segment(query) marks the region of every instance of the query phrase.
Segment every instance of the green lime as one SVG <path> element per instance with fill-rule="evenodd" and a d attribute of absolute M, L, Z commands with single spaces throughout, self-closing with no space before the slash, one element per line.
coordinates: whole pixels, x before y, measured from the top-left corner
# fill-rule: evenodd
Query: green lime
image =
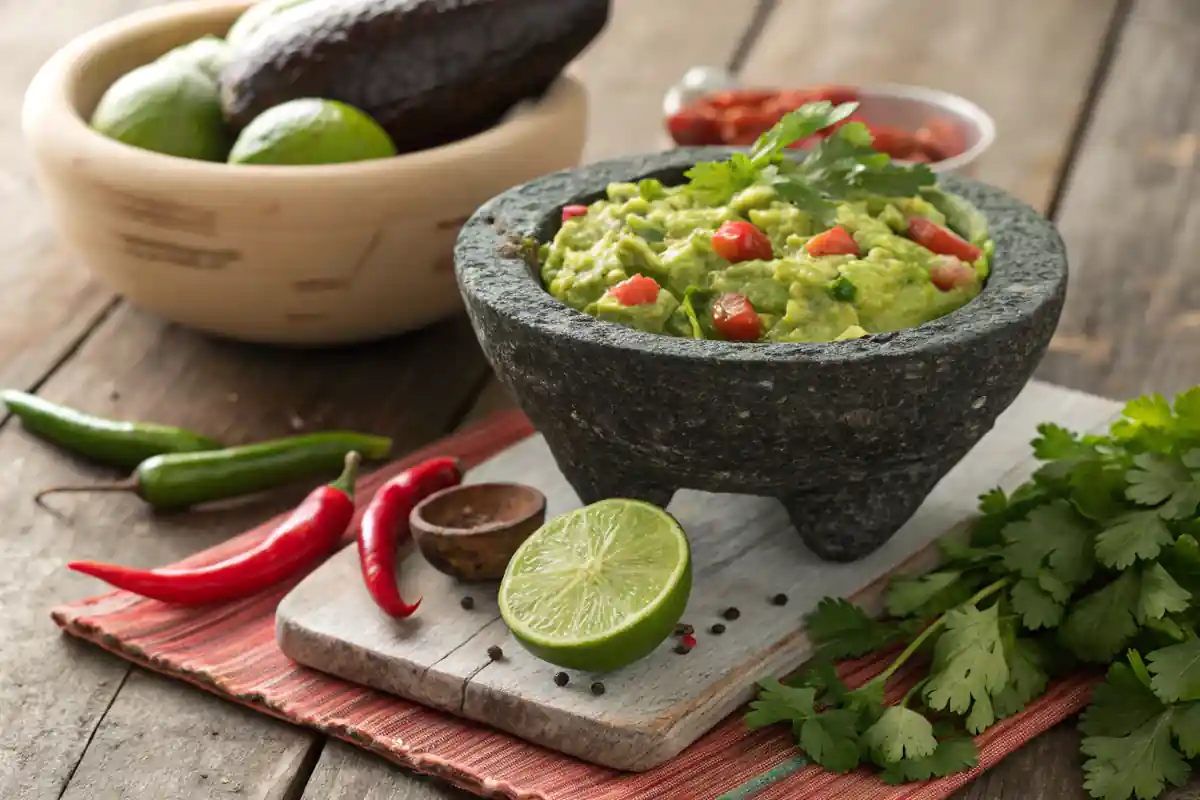
<path fill-rule="evenodd" d="M 214 81 L 218 80 L 222 71 L 232 57 L 232 51 L 226 41 L 214 36 L 208 35 L 187 44 L 175 48 L 162 56 L 161 61 L 179 61 L 197 68 Z"/>
<path fill-rule="evenodd" d="M 526 539 L 509 562 L 499 590 L 499 610 L 510 630 L 526 649 L 543 660 L 568 668 L 599 672 L 618 669 L 647 655 L 670 635 L 685 610 L 691 587 L 690 551 L 684 531 L 666 511 L 645 502 L 626 499 L 608 499 L 553 518 Z"/>
<path fill-rule="evenodd" d="M 276 16 L 295 7 L 311 1 L 309 0 L 261 0 L 250 7 L 236 20 L 227 33 L 226 40 L 234 49 L 240 49 L 250 37 L 267 26 L 267 22 L 274 24 Z"/>
<path fill-rule="evenodd" d="M 132 146 L 180 157 L 221 162 L 228 152 L 229 138 L 222 115 L 216 83 L 197 68 L 177 60 L 161 60 L 138 68 L 122 76 L 105 92 L 91 118 L 91 126 L 102 134 Z"/>
<path fill-rule="evenodd" d="M 359 161 L 394 156 L 397 150 L 386 132 L 368 115 L 348 105 L 334 101 L 310 98 L 290 101 L 270 108 L 252 120 L 239 135 L 229 155 L 229 162 L 240 164 L 299 165 L 330 164 Z"/>

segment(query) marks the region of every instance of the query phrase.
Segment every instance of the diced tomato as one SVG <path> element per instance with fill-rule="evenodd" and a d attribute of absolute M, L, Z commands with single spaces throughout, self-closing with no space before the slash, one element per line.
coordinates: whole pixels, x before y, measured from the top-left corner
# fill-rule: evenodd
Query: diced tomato
<path fill-rule="evenodd" d="M 764 112 L 769 110 L 780 115 L 799 108 L 804 105 L 818 99 L 810 90 L 783 90 L 777 93 L 773 99 L 764 102 L 762 108 Z"/>
<path fill-rule="evenodd" d="M 940 290 L 944 292 L 963 286 L 971 284 L 975 279 L 975 270 L 954 256 L 943 256 L 930 270 L 930 278 L 933 284 Z"/>
<path fill-rule="evenodd" d="M 874 148 L 891 156 L 898 159 L 907 159 L 918 147 L 913 135 L 904 129 L 894 126 L 881 125 L 877 126 L 868 126 L 874 138 Z"/>
<path fill-rule="evenodd" d="M 914 216 L 909 219 L 908 237 L 936 254 L 954 256 L 966 262 L 973 263 L 982 256 L 982 250 L 966 241 L 951 231 L 921 216 Z"/>
<path fill-rule="evenodd" d="M 737 293 L 726 293 L 715 300 L 712 305 L 712 320 L 715 328 L 731 341 L 757 341 L 762 335 L 762 321 L 750 302 L 744 295 Z"/>
<path fill-rule="evenodd" d="M 711 240 L 714 251 L 721 257 L 732 263 L 754 260 L 770 260 L 773 256 L 772 244 L 766 234 L 751 223 L 743 221 L 727 221 L 714 233 Z"/>
<path fill-rule="evenodd" d="M 718 121 L 714 117 L 710 117 L 691 109 L 684 109 L 669 117 L 666 123 L 667 130 L 676 144 L 683 146 L 692 146 L 715 145 L 721 143 Z"/>
<path fill-rule="evenodd" d="M 778 91 L 771 89 L 737 89 L 715 92 L 704 97 L 703 101 L 715 108 L 723 109 L 756 107 L 778 96 Z"/>
<path fill-rule="evenodd" d="M 564 222 L 575 217 L 586 215 L 588 210 L 587 206 L 583 205 L 572 204 L 563 207 L 561 212 L 562 216 L 562 221 Z"/>
<path fill-rule="evenodd" d="M 967 147 L 966 139 L 961 126 L 950 118 L 936 117 L 929 120 L 914 133 L 914 141 L 929 157 L 931 161 L 938 161 L 947 159 L 963 153 Z"/>
<path fill-rule="evenodd" d="M 860 255 L 860 249 L 850 233 L 840 225 L 816 235 L 806 243 L 805 248 L 809 254 L 816 257 L 831 255 Z"/>
<path fill-rule="evenodd" d="M 660 289 L 656 281 L 649 277 L 641 275 L 635 275 L 611 287 L 608 291 L 622 306 L 633 306 L 654 303 L 657 299 Z"/>
<path fill-rule="evenodd" d="M 763 133 L 772 127 L 777 120 L 765 116 L 754 110 L 737 108 L 728 111 L 719 127 L 721 141 L 726 144 L 752 144 Z"/>

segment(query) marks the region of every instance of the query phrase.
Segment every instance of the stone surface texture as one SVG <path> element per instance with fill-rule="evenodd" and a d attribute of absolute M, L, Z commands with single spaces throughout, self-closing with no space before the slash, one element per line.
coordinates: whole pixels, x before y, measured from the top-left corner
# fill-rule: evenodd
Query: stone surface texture
<path fill-rule="evenodd" d="M 471 320 L 488 360 L 547 441 L 560 468 L 585 503 L 612 496 L 636 497 L 665 506 L 678 488 L 778 497 L 807 546 L 825 560 L 855 560 L 879 548 L 915 511 L 932 487 L 990 428 L 1023 387 L 1045 352 L 1063 305 L 1068 272 L 1064 247 L 1052 225 L 1029 207 L 1000 190 L 967 179 L 942 178 L 943 187 L 974 202 L 987 217 L 996 246 L 992 275 L 980 296 L 953 313 L 915 328 L 845 342 L 740 344 L 654 335 L 599 320 L 565 306 L 547 293 L 522 254 L 521 242 L 553 237 L 562 205 L 595 200 L 609 182 L 651 176 L 676 184 L 691 163 L 723 157 L 728 149 L 697 148 L 609 161 L 543 177 L 505 192 L 479 209 L 462 230 L 455 252 L 456 274 Z"/>

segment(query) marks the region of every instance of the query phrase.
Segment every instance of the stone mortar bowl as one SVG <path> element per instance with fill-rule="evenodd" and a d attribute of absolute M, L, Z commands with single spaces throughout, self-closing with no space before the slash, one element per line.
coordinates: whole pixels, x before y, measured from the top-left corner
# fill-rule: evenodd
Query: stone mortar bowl
<path fill-rule="evenodd" d="M 493 368 L 546 439 L 562 472 L 585 503 L 612 496 L 635 497 L 664 507 L 679 488 L 778 497 L 808 547 L 825 560 L 852 561 L 877 549 L 912 515 L 937 482 L 969 451 L 1022 389 L 1042 357 L 1058 321 L 1068 280 L 1064 246 L 1050 222 L 1006 193 L 971 180 L 946 176 L 941 185 L 975 203 L 988 219 L 996 248 L 992 274 L 981 295 L 953 313 L 915 328 L 842 342 L 744 344 L 660 336 L 600 321 L 564 305 L 549 294 L 522 253 L 522 240 L 548 241 L 559 227 L 561 206 L 600 199 L 608 183 L 650 177 L 677 184 L 692 163 L 728 156 L 726 148 L 697 148 L 609 161 L 545 176 L 503 193 L 479 209 L 462 230 L 455 251 L 456 276 L 480 343 Z"/>

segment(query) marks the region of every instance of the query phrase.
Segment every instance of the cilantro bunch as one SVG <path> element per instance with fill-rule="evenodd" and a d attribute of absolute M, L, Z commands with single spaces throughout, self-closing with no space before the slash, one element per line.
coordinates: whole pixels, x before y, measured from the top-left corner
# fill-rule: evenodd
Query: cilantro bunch
<path fill-rule="evenodd" d="M 807 631 L 818 651 L 813 667 L 788 682 L 766 681 L 745 720 L 751 727 L 790 722 L 807 757 L 831 771 L 846 772 L 868 762 L 881 768 L 884 781 L 902 782 L 946 775 L 975 766 L 977 758 L 971 738 L 1041 695 L 1052 676 L 1091 665 L 1108 665 L 1107 679 L 1096 691 L 1080 723 L 1087 791 L 1100 800 L 1153 800 L 1169 784 L 1182 785 L 1190 773 L 1189 759 L 1200 756 L 1200 605 L 1191 602 L 1200 592 L 1200 386 L 1168 402 L 1158 394 L 1132 400 L 1105 436 L 1080 436 L 1052 424 L 1041 425 L 1032 449 L 1043 465 L 1011 495 L 997 488 L 981 497 L 981 514 L 966 535 L 942 540 L 943 564 L 926 574 L 893 580 L 885 596 L 886 618 L 876 619 L 846 600 L 824 599 L 807 619 Z M 838 679 L 831 662 L 888 649 L 897 653 L 881 674 L 852 691 Z M 885 692 L 905 692 L 896 704 L 885 703 Z"/>
<path fill-rule="evenodd" d="M 771 185 L 784 198 L 827 226 L 832 224 L 837 202 L 873 194 L 887 196 L 911 196 L 936 182 L 933 172 L 926 165 L 897 165 L 888 154 L 873 149 L 873 137 L 866 126 L 858 121 L 845 123 L 829 134 L 800 161 L 786 158 L 784 153 L 788 146 L 842 122 L 856 110 L 858 103 L 846 103 L 836 106 L 827 101 L 805 105 L 783 116 L 775 126 L 759 137 L 749 154 L 735 153 L 726 161 L 698 163 L 684 174 L 689 180 L 687 191 L 694 193 L 707 204 L 724 205 L 738 192 L 753 185 Z"/>

